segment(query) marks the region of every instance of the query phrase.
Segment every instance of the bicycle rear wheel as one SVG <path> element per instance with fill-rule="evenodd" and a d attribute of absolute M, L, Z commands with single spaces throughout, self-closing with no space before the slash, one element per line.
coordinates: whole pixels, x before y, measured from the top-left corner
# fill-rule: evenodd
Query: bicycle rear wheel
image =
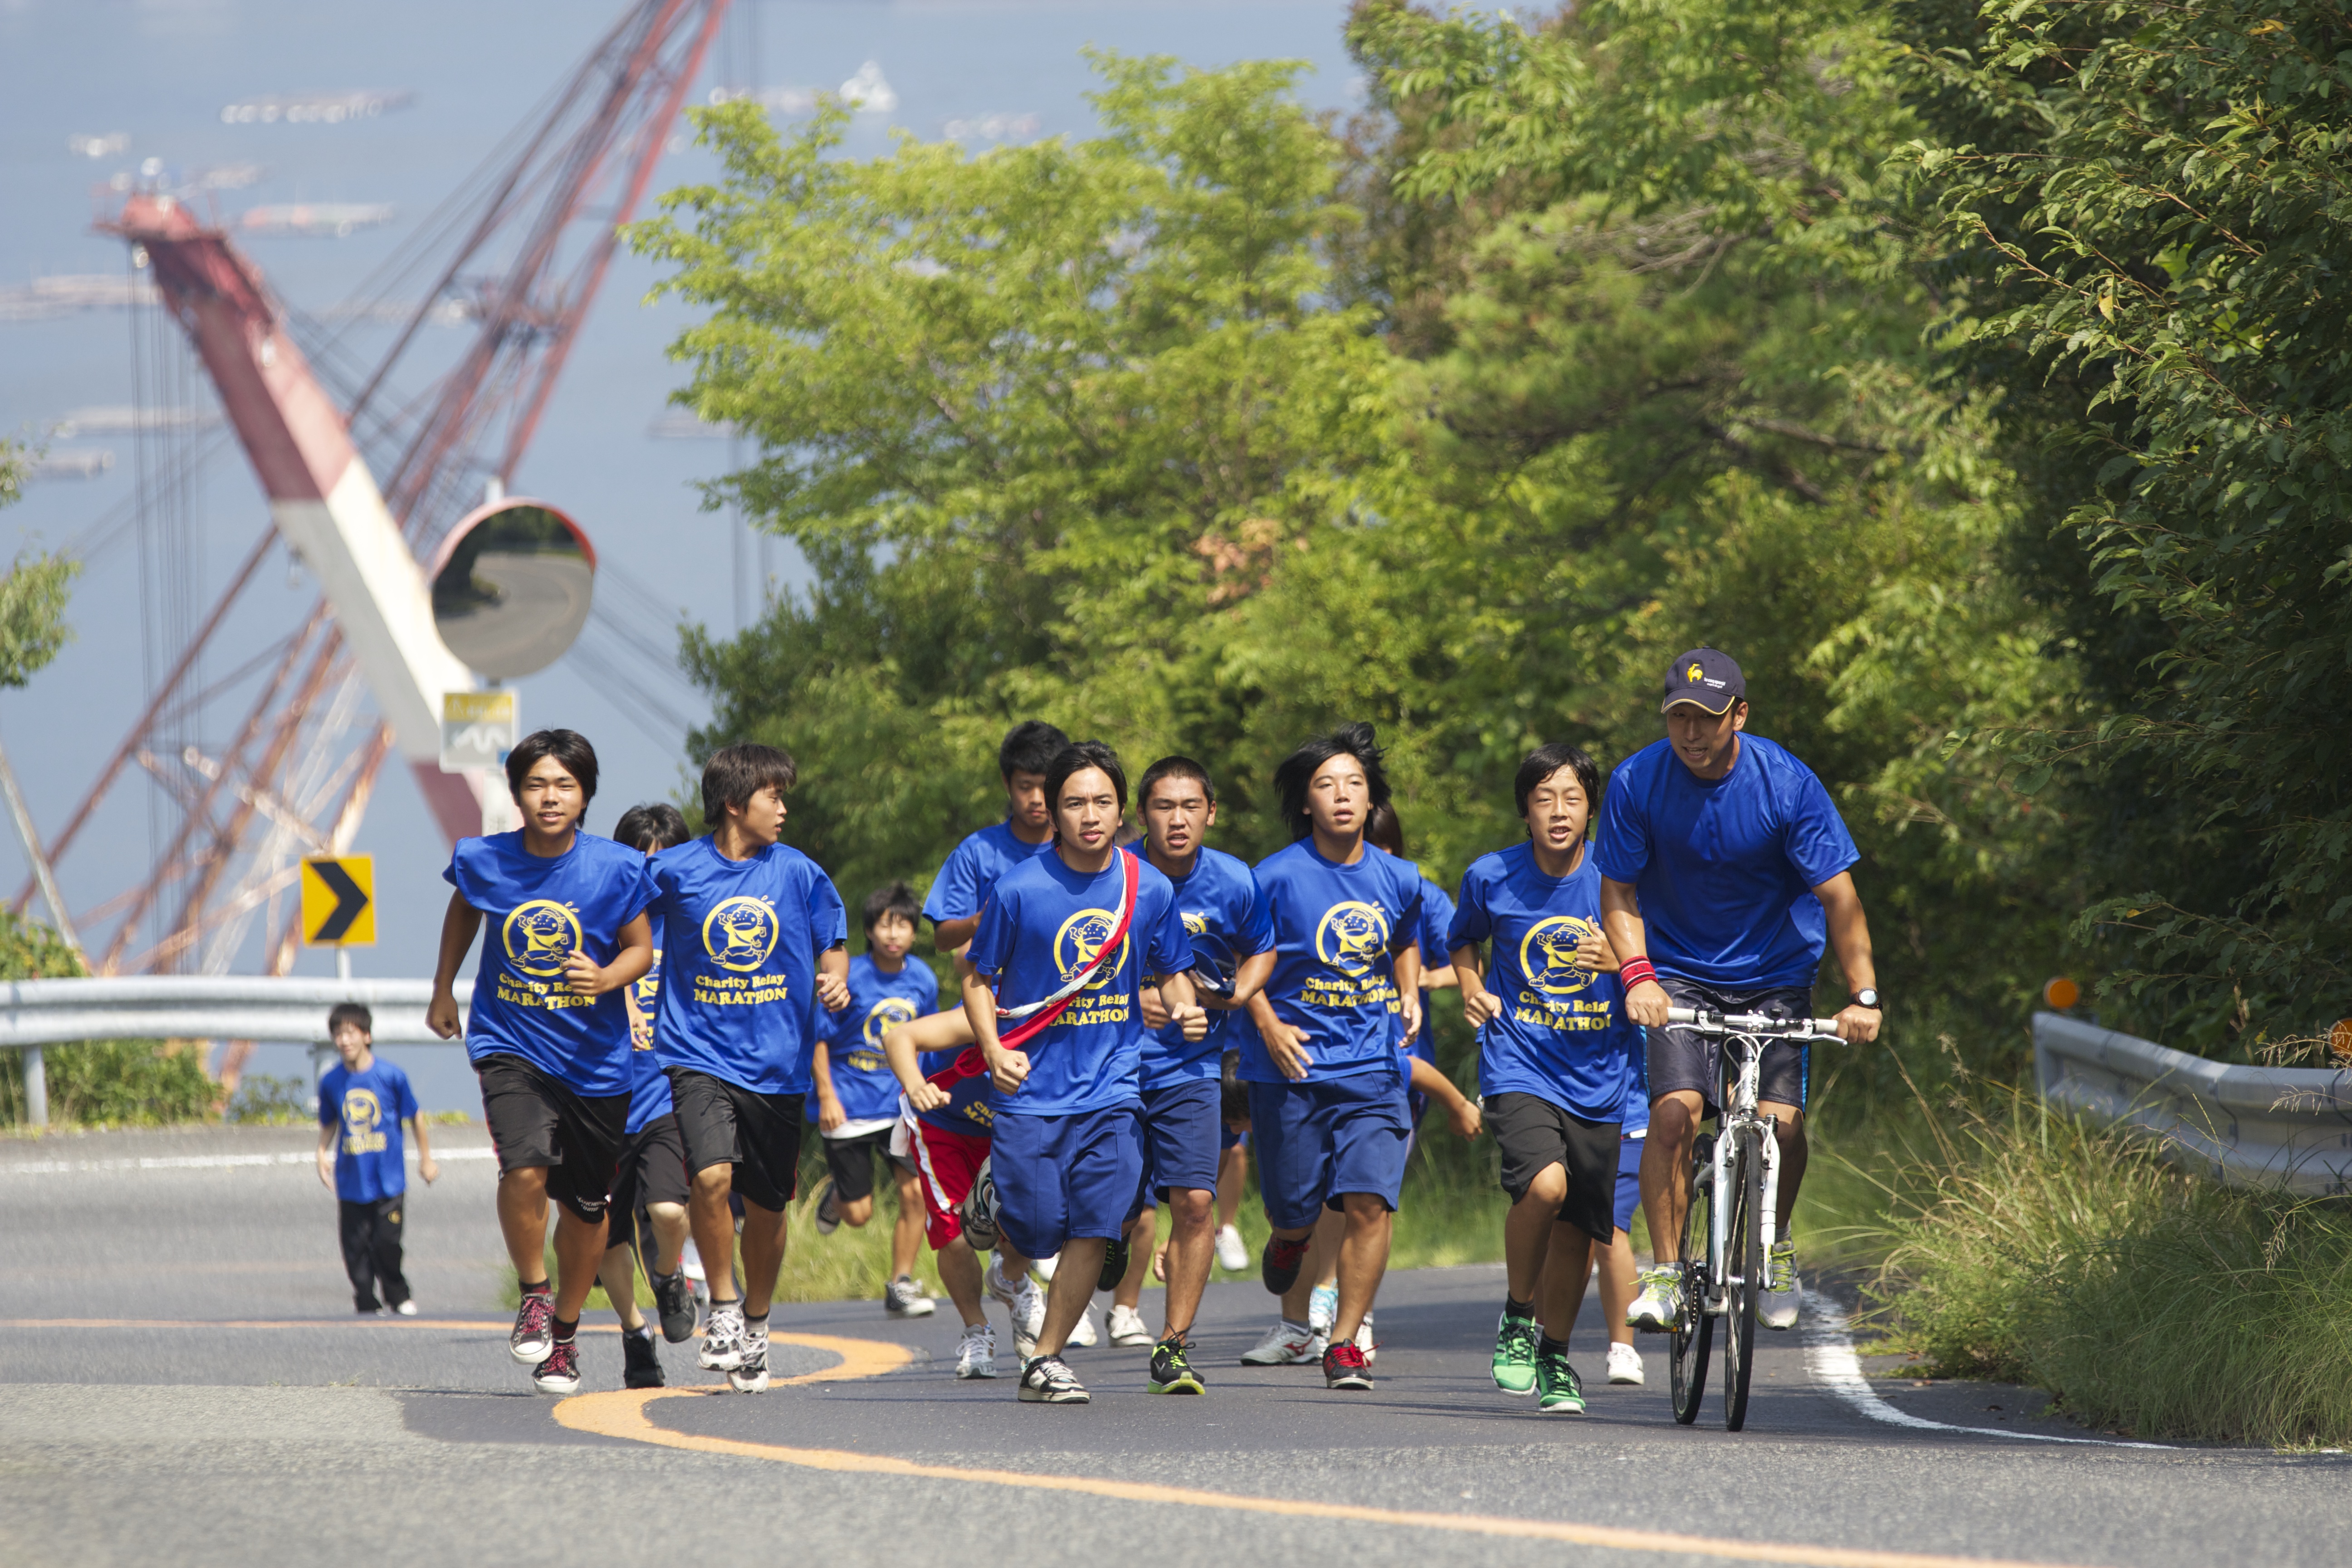
<path fill-rule="evenodd" d="M 1712 1179 L 1713 1137 L 1696 1138 L 1689 1176 L 1689 1201 L 1681 1241 L 1682 1275 L 1677 1329 L 1672 1333 L 1670 1363 L 1673 1406 L 1676 1422 L 1686 1426 L 1695 1423 L 1705 1387 L 1714 1320 L 1704 1312 L 1710 1274 L 1707 1262 L 1712 1238 L 1713 1186 Z"/>
<path fill-rule="evenodd" d="M 1734 1147 L 1730 1223 L 1727 1234 L 1727 1285 L 1725 1292 L 1725 1415 L 1727 1431 L 1742 1431 L 1748 1408 L 1757 1313 L 1764 1266 L 1759 1217 L 1762 1196 L 1763 1165 L 1759 1131 L 1751 1128 L 1740 1131 Z"/>

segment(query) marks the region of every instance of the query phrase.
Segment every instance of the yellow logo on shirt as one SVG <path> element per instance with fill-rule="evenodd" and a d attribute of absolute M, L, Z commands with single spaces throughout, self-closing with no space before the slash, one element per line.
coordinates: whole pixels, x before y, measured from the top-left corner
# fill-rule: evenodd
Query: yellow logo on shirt
<path fill-rule="evenodd" d="M 502 941 L 509 963 L 520 973 L 541 978 L 560 977 L 568 960 L 583 946 L 583 930 L 572 907 L 546 900 L 534 900 L 514 908 L 502 925 Z"/>
<path fill-rule="evenodd" d="M 1117 927 L 1114 912 L 1091 908 L 1070 916 L 1057 931 L 1054 944 L 1054 959 L 1062 980 L 1067 982 L 1097 958 Z M 1129 942 L 1124 937 L 1116 957 L 1098 965 L 1086 990 L 1100 991 L 1125 967 Z"/>
<path fill-rule="evenodd" d="M 344 1152 L 355 1155 L 385 1151 L 387 1137 L 382 1130 L 382 1110 L 380 1103 L 373 1092 L 365 1088 L 353 1088 L 344 1093 L 341 1109 Z"/>
<path fill-rule="evenodd" d="M 1538 921 L 1528 931 L 1519 946 L 1519 964 L 1532 989 L 1548 996 L 1572 995 L 1590 987 L 1594 972 L 1575 963 L 1580 939 L 1598 947 L 1601 933 L 1595 926 L 1580 917 L 1554 916 Z"/>
<path fill-rule="evenodd" d="M 780 922 L 771 903 L 764 900 L 748 896 L 735 896 L 723 900 L 712 910 L 703 924 L 702 935 L 707 953 L 719 967 L 740 973 L 754 972 L 764 963 L 780 938 Z"/>
<path fill-rule="evenodd" d="M 1207 934 L 1209 928 L 1209 914 L 1205 911 L 1183 911 L 1181 916 L 1183 926 L 1189 936 L 1200 936 Z"/>
<path fill-rule="evenodd" d="M 1360 901 L 1344 901 L 1329 907 L 1318 926 L 1316 938 L 1317 955 L 1324 963 L 1357 979 L 1368 975 L 1389 947 L 1391 932 L 1387 915 L 1376 905 Z"/>
<path fill-rule="evenodd" d="M 894 996 L 882 999 L 871 1007 L 863 1026 L 862 1036 L 867 1045 L 879 1048 L 885 1036 L 889 1030 L 913 1021 L 918 1015 L 914 1004 L 907 999 Z"/>

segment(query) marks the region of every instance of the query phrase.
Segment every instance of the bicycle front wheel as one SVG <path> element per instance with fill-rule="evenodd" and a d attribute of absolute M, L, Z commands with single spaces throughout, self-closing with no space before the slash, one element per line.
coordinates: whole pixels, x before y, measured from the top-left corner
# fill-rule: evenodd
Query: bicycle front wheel
<path fill-rule="evenodd" d="M 1739 1131 L 1733 1151 L 1730 1223 L 1727 1230 L 1725 1310 L 1725 1415 L 1727 1431 L 1742 1431 L 1748 1408 L 1757 1314 L 1765 1264 L 1760 1237 L 1763 1167 L 1759 1132 L 1752 1127 Z"/>
<path fill-rule="evenodd" d="M 1711 1273 L 1708 1263 L 1712 1243 L 1713 1186 L 1712 1175 L 1713 1137 L 1696 1138 L 1688 1180 L 1688 1201 L 1681 1244 L 1682 1275 L 1676 1328 L 1671 1335 L 1670 1363 L 1673 1406 L 1676 1422 L 1686 1426 L 1695 1423 L 1705 1387 L 1714 1321 L 1706 1311 Z"/>

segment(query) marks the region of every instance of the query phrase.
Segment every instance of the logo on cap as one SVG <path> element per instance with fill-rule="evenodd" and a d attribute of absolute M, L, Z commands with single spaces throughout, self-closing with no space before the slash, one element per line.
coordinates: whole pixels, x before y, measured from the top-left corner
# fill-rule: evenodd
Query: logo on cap
<path fill-rule="evenodd" d="M 1702 667 L 1695 661 L 1688 668 L 1686 671 L 1686 681 L 1690 684 L 1696 684 L 1700 682 L 1703 677 Z"/>

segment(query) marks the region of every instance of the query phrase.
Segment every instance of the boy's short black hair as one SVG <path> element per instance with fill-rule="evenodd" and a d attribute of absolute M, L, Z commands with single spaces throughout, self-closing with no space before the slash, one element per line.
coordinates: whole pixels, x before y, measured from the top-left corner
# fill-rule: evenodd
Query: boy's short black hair
<path fill-rule="evenodd" d="M 1375 805 L 1368 816 L 1365 832 L 1367 841 L 1398 858 L 1406 858 L 1401 819 L 1391 802 L 1383 802 Z"/>
<path fill-rule="evenodd" d="M 1195 780 L 1200 783 L 1210 804 L 1213 805 L 1218 801 L 1215 786 L 1204 766 L 1192 759 L 1181 755 L 1171 755 L 1160 759 L 1150 765 L 1142 776 L 1137 791 L 1138 804 L 1148 802 L 1155 786 L 1160 783 L 1171 778 Z"/>
<path fill-rule="evenodd" d="M 331 1042 L 337 1031 L 348 1023 L 373 1037 L 372 1011 L 363 1005 L 347 1002 L 339 1004 L 332 1007 L 328 1016 L 328 1033 Z"/>
<path fill-rule="evenodd" d="M 1000 773 L 1008 783 L 1014 773 L 1048 773 L 1057 756 L 1071 743 L 1062 729 L 1034 719 L 1016 725 L 1004 737 L 999 752 Z"/>
<path fill-rule="evenodd" d="M 549 757 L 562 764 L 582 787 L 583 804 L 593 800 L 597 787 L 598 762 L 593 747 L 583 736 L 570 729 L 545 729 L 528 734 L 508 755 L 505 765 L 511 795 L 520 805 L 521 786 L 535 763 Z"/>
<path fill-rule="evenodd" d="M 868 937 L 883 917 L 895 914 L 919 930 L 920 907 L 905 880 L 897 880 L 870 891 L 863 904 L 863 929 Z"/>
<path fill-rule="evenodd" d="M 1045 796 L 1049 813 L 1053 812 L 1062 787 L 1076 773 L 1096 767 L 1104 771 L 1112 783 L 1122 816 L 1128 802 L 1128 786 L 1121 763 L 1110 745 L 1096 740 L 1066 744 L 1045 771 Z"/>
<path fill-rule="evenodd" d="M 782 749 L 754 742 L 740 742 L 719 749 L 706 763 L 701 786 L 705 826 L 714 832 L 725 824 L 729 806 L 742 808 L 760 791 L 772 785 L 781 795 L 792 789 L 797 781 L 797 765 L 792 756 Z"/>
<path fill-rule="evenodd" d="M 1564 767 L 1573 769 L 1587 800 L 1589 811 L 1598 811 L 1601 790 L 1600 767 L 1585 751 L 1567 742 L 1551 742 L 1537 749 L 1520 763 L 1514 779 L 1515 813 L 1522 818 L 1526 817 L 1532 791 L 1552 773 Z"/>
<path fill-rule="evenodd" d="M 691 836 L 682 814 L 677 806 L 667 802 L 650 802 L 633 806 L 624 813 L 615 825 L 611 837 L 617 842 L 645 853 L 684 845 Z"/>
<path fill-rule="evenodd" d="M 1273 779 L 1281 801 L 1281 815 L 1294 840 L 1308 838 L 1313 829 L 1307 805 L 1307 790 L 1315 774 L 1324 763 L 1342 752 L 1355 757 L 1363 768 L 1369 784 L 1370 804 L 1375 808 L 1389 802 L 1392 795 L 1371 724 L 1358 721 L 1306 742 L 1278 765 Z"/>

